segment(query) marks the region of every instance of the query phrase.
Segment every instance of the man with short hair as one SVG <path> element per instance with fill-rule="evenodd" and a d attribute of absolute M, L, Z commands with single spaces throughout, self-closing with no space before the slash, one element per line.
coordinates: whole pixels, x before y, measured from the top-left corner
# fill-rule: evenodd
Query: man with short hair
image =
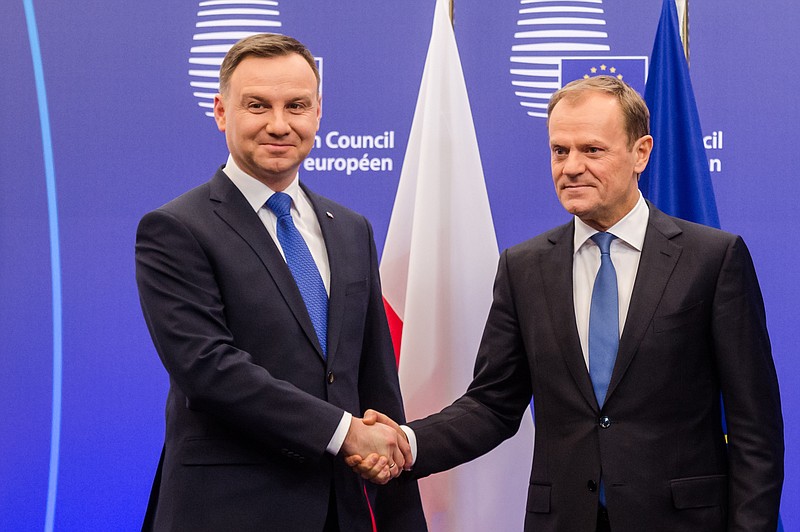
<path fill-rule="evenodd" d="M 338 454 L 377 453 L 392 477 L 398 476 L 411 449 L 386 426 L 367 426 L 356 416 L 368 407 L 383 409 L 399 420 L 404 417 L 392 345 L 384 313 L 372 229 L 367 219 L 313 192 L 298 181 L 298 169 L 312 147 L 321 117 L 319 77 L 312 54 L 299 42 L 287 36 L 261 34 L 244 39 L 231 47 L 220 69 L 220 93 L 214 99 L 214 117 L 225 137 L 231 155 L 211 180 L 144 216 L 136 234 L 136 272 L 142 309 L 155 346 L 170 377 L 165 442 L 143 529 L 159 531 L 373 531 L 373 520 L 381 532 L 426 530 L 416 481 L 405 475 L 390 487 L 367 485 L 350 471 Z"/>
<path fill-rule="evenodd" d="M 762 298 L 750 254 L 739 236 L 668 216 L 640 196 L 637 178 L 646 167 L 652 147 L 647 107 L 636 91 L 614 77 L 603 76 L 572 82 L 553 95 L 548 110 L 552 174 L 558 199 L 574 220 L 505 251 L 500 258 L 493 301 L 477 357 L 474 378 L 465 395 L 441 412 L 403 427 L 412 441 L 414 475 L 420 477 L 448 469 L 484 454 L 515 433 L 532 395 L 536 422 L 534 453 L 525 524 L 525 531 L 754 531 L 775 532 L 783 479 L 783 426 L 778 385 L 771 353 Z M 375 456 L 347 458 L 363 476 L 385 483 L 390 475 Z M 390 424 L 402 435 L 402 430 L 385 415 L 367 411 L 365 420 Z M 728 431 L 727 446 L 723 433 L 720 395 L 723 399 Z"/>

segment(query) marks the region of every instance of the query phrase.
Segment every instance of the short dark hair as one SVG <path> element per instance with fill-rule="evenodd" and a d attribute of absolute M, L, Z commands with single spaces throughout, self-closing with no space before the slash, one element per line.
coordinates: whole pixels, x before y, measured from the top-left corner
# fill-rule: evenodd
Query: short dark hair
<path fill-rule="evenodd" d="M 221 94 L 225 93 L 234 70 L 244 58 L 251 56 L 269 58 L 297 54 L 304 58 L 311 68 L 317 81 L 317 91 L 319 91 L 320 83 L 320 75 L 314 57 L 304 44 L 291 37 L 278 34 L 263 33 L 250 36 L 240 40 L 231 47 L 224 58 L 220 68 L 219 81 L 219 90 Z"/>
<path fill-rule="evenodd" d="M 643 98 L 632 88 L 628 84 L 613 76 L 602 75 L 593 77 L 579 79 L 569 83 L 554 93 L 550 99 L 547 111 L 548 123 L 552 112 L 557 103 L 564 99 L 575 101 L 588 92 L 599 92 L 614 96 L 619 103 L 622 110 L 625 128 L 628 139 L 629 150 L 639 138 L 649 134 L 649 111 Z"/>

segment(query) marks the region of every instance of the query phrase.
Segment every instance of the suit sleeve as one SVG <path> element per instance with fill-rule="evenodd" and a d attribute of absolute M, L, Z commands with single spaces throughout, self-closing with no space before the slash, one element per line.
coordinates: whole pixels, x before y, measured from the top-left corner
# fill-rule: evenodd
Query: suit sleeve
<path fill-rule="evenodd" d="M 776 531 L 783 476 L 784 438 L 778 382 L 772 356 L 763 301 L 751 257 L 742 239 L 738 237 L 728 247 L 716 288 L 713 310 L 713 335 L 728 430 L 729 492 L 729 531 Z"/>
<path fill-rule="evenodd" d="M 359 398 L 363 408 L 373 408 L 388 415 L 398 422 L 404 422 L 405 418 L 398 378 L 397 364 L 383 305 L 382 293 L 372 229 L 367 221 L 368 247 L 370 255 L 370 279 L 368 308 L 366 314 L 365 334 L 359 374 Z"/>
<path fill-rule="evenodd" d="M 501 255 L 494 287 L 493 299 L 476 360 L 473 380 L 464 396 L 440 412 L 409 424 L 417 435 L 418 455 L 414 467 L 414 474 L 421 477 L 449 469 L 485 454 L 516 433 L 526 408 L 531 400 L 530 372 L 523 343 L 515 301 L 508 250 Z"/>
<path fill-rule="evenodd" d="M 196 237 L 180 219 L 167 211 L 154 211 L 144 217 L 138 227 L 136 243 L 136 276 L 143 313 L 156 349 L 174 385 L 185 395 L 187 408 L 213 417 L 255 441 L 276 449 L 291 449 L 301 455 L 319 459 L 322 455 L 343 414 L 342 410 L 299 389 L 286 381 L 275 378 L 263 367 L 253 363 L 251 354 L 235 347 L 232 333 L 226 325 L 225 311 L 217 278 L 209 258 Z"/>
<path fill-rule="evenodd" d="M 383 304 L 377 257 L 371 225 L 365 220 L 368 229 L 370 261 L 370 292 L 366 319 L 364 345 L 362 353 L 359 380 L 359 400 L 364 410 L 371 408 L 384 413 L 399 423 L 405 423 L 405 417 L 399 383 L 396 360 Z M 369 490 L 374 492 L 375 506 L 374 510 L 377 529 L 382 532 L 406 532 L 427 530 L 420 497 L 416 481 L 410 475 L 406 474 L 384 486 L 367 485 Z"/>

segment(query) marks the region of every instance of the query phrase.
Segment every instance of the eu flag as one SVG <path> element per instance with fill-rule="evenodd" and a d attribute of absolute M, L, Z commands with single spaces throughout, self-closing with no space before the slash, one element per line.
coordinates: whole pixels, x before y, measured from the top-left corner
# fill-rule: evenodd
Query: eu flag
<path fill-rule="evenodd" d="M 577 79 L 605 75 L 613 76 L 625 82 L 641 94 L 645 86 L 645 75 L 647 71 L 647 57 L 641 56 L 600 56 L 596 57 L 565 57 L 561 59 L 561 87 Z"/>
<path fill-rule="evenodd" d="M 654 145 L 648 166 L 640 178 L 640 187 L 644 196 L 664 212 L 680 218 L 715 227 L 720 226 L 707 158 L 703 143 L 699 117 L 678 27 L 677 12 L 674 0 L 663 0 L 662 10 L 653 48 L 645 93 L 645 99 L 651 114 L 651 132 L 654 138 Z"/>
<path fill-rule="evenodd" d="M 663 0 L 662 10 L 651 56 L 651 61 L 645 91 L 645 99 L 651 114 L 651 132 L 654 138 L 654 145 L 648 166 L 640 178 L 640 188 L 644 196 L 664 212 L 683 219 L 719 228 L 719 220 L 706 153 L 703 145 L 699 117 L 678 27 L 676 6 L 674 0 Z M 777 531 L 783 532 L 782 522 L 779 515 Z M 727 433 L 723 405 L 723 430 Z"/>

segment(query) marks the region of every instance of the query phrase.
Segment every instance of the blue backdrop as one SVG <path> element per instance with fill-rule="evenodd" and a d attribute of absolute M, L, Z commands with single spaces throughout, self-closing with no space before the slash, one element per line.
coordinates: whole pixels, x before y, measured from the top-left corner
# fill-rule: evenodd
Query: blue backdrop
<path fill-rule="evenodd" d="M 190 69 L 209 68 L 188 61 L 205 55 L 192 49 L 204 23 L 227 17 L 202 13 L 220 7 L 211 2 L 77 2 L 46 0 L 6 0 L 0 4 L 0 64 L 6 96 L 0 111 L 4 131 L 0 149 L 0 386 L 0 530 L 138 530 L 162 443 L 167 380 L 141 318 L 134 280 L 132 243 L 140 215 L 209 178 L 226 157 L 224 138 L 207 115 Z M 786 426 L 787 472 L 781 516 L 788 531 L 800 527 L 798 432 L 800 393 L 794 383 L 800 371 L 793 349 L 800 341 L 795 311 L 800 289 L 796 265 L 800 252 L 791 225 L 800 185 L 793 175 L 799 113 L 796 102 L 799 10 L 788 0 L 778 0 L 756 7 L 750 1 L 691 1 L 691 73 L 708 150 L 722 228 L 742 234 L 751 248 L 762 285 L 781 386 Z M 309 0 L 277 3 L 277 14 L 249 15 L 251 21 L 271 21 L 271 29 L 300 38 L 320 58 L 323 70 L 323 116 L 319 145 L 311 155 L 334 170 L 303 169 L 301 176 L 311 187 L 360 211 L 373 220 L 378 248 L 382 248 L 415 104 L 431 27 L 434 0 L 328 2 Z M 548 58 L 551 70 L 576 57 L 643 58 L 650 54 L 662 0 L 604 0 L 590 16 L 605 22 L 596 41 L 603 49 L 555 52 L 513 49 L 526 41 L 515 33 L 538 29 L 520 22 L 545 16 L 521 11 L 536 4 L 456 0 L 456 28 L 500 248 L 505 248 L 567 219 L 552 190 L 545 124 L 518 83 L 532 67 L 511 57 Z M 338 137 L 385 134 L 395 141 L 385 148 L 354 148 L 335 143 Z M 378 170 L 347 170 L 348 161 L 365 157 L 380 161 Z"/>

